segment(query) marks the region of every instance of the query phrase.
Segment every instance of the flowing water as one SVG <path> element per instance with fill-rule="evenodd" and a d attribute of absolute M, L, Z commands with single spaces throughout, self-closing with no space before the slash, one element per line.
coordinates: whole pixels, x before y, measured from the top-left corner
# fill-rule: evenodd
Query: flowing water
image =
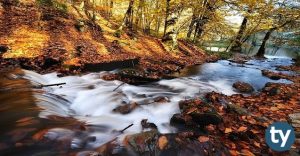
<path fill-rule="evenodd" d="M 290 65 L 293 60 L 285 58 L 270 58 L 266 60 L 252 60 L 243 65 L 226 61 L 219 61 L 215 63 L 207 63 L 203 65 L 187 68 L 176 74 L 179 77 L 171 80 L 163 80 L 153 83 L 137 86 L 126 84 L 122 85 L 121 81 L 106 81 L 100 78 L 109 72 L 90 73 L 82 76 L 77 76 L 57 77 L 57 73 L 41 75 L 31 71 L 22 70 L 17 72 L 3 73 L 0 88 L 1 111 L 0 144 L 0 154 L 15 155 L 31 155 L 36 154 L 55 155 L 84 150 L 94 149 L 113 139 L 117 136 L 119 141 L 127 134 L 139 133 L 142 129 L 140 125 L 141 120 L 145 119 L 156 124 L 160 133 L 167 133 L 176 132 L 175 128 L 170 126 L 169 122 L 172 115 L 179 112 L 178 103 L 181 100 L 192 98 L 196 96 L 203 96 L 205 93 L 213 91 L 220 92 L 229 95 L 237 93 L 232 87 L 232 84 L 237 81 L 242 81 L 250 83 L 255 89 L 256 92 L 260 91 L 267 82 L 293 83 L 285 79 L 276 80 L 272 80 L 261 75 L 261 70 L 266 69 L 276 71 L 276 66 L 281 65 Z M 119 106 L 131 104 L 135 102 L 140 105 L 128 114 L 121 114 L 113 111 L 113 109 Z M 36 86 L 40 84 L 55 84 L 58 83 L 66 83 L 65 85 L 32 89 L 28 89 L 31 85 Z M 124 134 L 120 134 L 119 131 L 131 124 L 134 125 L 126 130 Z M 157 102 L 155 99 L 163 97 L 167 102 Z M 284 71 L 289 74 L 295 73 Z"/>

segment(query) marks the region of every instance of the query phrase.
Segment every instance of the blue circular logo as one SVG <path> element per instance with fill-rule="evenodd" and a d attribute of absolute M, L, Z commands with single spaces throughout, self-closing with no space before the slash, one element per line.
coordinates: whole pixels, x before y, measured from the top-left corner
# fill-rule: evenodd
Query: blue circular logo
<path fill-rule="evenodd" d="M 284 122 L 275 122 L 268 127 L 265 133 L 265 139 L 267 144 L 272 150 L 277 151 L 285 151 L 289 150 L 294 143 L 295 139 L 295 135 L 294 130 L 288 123 Z"/>

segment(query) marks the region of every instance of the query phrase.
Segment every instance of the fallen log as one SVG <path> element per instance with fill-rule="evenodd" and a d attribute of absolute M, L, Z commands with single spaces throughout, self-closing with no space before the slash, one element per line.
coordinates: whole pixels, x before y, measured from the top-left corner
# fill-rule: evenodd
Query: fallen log
<path fill-rule="evenodd" d="M 114 70 L 117 69 L 132 68 L 139 64 L 139 58 L 133 58 L 135 59 L 130 59 L 119 61 L 114 61 L 103 63 L 85 63 L 83 67 L 83 71 L 91 72 L 108 71 Z"/>

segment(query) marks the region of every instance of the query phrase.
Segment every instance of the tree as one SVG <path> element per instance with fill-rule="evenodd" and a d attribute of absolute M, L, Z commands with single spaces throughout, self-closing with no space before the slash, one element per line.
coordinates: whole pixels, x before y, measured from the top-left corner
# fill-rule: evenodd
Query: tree
<path fill-rule="evenodd" d="M 260 47 L 257 54 L 255 55 L 258 57 L 264 57 L 267 42 L 270 38 L 272 33 L 275 31 L 288 26 L 294 23 L 299 22 L 300 16 L 300 12 L 298 7 L 294 7 L 294 6 L 285 1 L 282 2 L 278 1 L 272 5 L 278 5 L 272 10 L 272 14 L 270 14 L 269 18 L 273 21 L 269 23 L 269 25 L 267 31 Z"/>

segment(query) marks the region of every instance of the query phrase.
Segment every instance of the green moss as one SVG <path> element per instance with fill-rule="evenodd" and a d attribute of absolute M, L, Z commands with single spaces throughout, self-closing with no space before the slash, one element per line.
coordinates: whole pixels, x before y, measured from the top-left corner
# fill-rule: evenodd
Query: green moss
<path fill-rule="evenodd" d="M 39 4 L 38 5 L 44 6 L 53 7 L 61 11 L 66 13 L 67 11 L 67 5 L 63 3 L 58 2 L 54 0 L 37 0 L 35 1 Z"/>
<path fill-rule="evenodd" d="M 217 53 L 221 59 L 228 59 L 232 57 L 233 55 L 233 53 L 229 52 L 219 52 Z"/>
<path fill-rule="evenodd" d="M 120 30 L 116 30 L 113 35 L 114 36 L 118 38 L 120 38 L 122 34 L 122 31 Z"/>
<path fill-rule="evenodd" d="M 206 53 L 209 55 L 217 55 L 219 58 L 224 60 L 229 59 L 233 56 L 233 53 L 231 52 L 214 52 L 206 50 Z"/>

